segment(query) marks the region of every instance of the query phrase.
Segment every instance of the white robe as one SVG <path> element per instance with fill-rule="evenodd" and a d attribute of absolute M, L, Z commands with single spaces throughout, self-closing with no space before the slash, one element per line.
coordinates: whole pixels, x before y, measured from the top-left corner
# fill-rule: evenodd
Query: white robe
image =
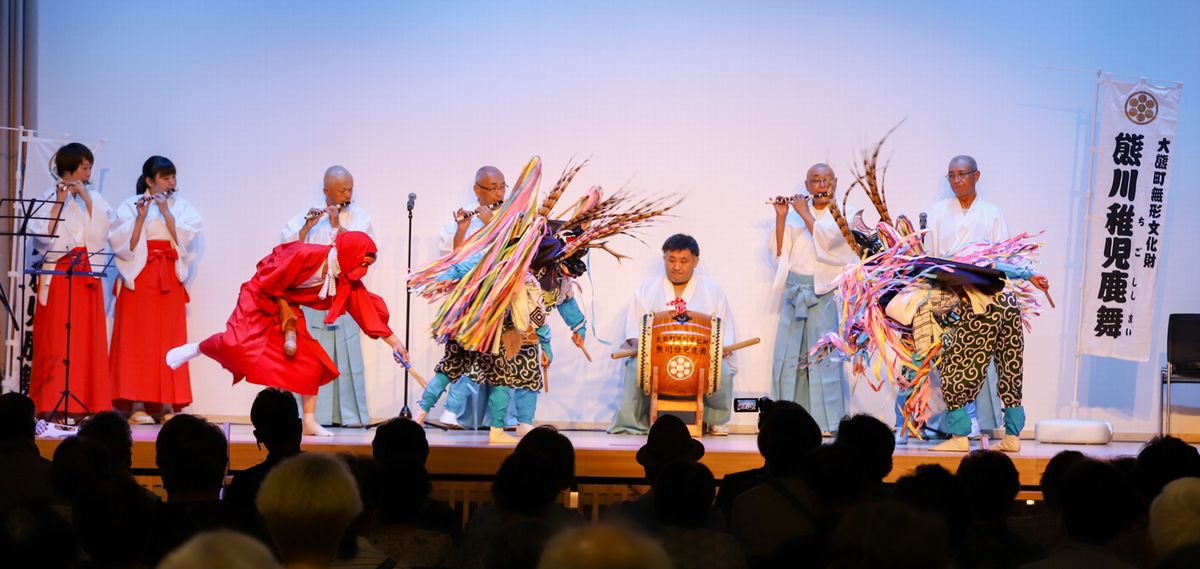
<path fill-rule="evenodd" d="M 846 240 L 832 215 L 828 214 L 816 218 L 813 230 L 813 238 L 816 255 L 816 260 L 814 272 L 814 290 L 817 295 L 822 295 L 834 290 L 835 286 L 834 282 L 842 273 L 847 265 L 857 263 L 859 259 Z"/>
<path fill-rule="evenodd" d="M 959 253 L 969 245 L 981 242 L 998 242 L 1008 239 L 1010 235 L 1001 210 L 996 206 L 977 197 L 969 209 L 964 210 L 956 198 L 945 199 L 935 203 L 929 211 L 928 220 L 929 233 L 925 242 L 931 246 L 931 255 L 938 257 L 949 258 Z"/>
<path fill-rule="evenodd" d="M 453 251 L 454 247 L 454 237 L 457 231 L 457 222 L 453 218 L 444 225 L 439 234 L 438 241 L 438 247 L 440 255 L 446 255 Z M 471 217 L 467 230 L 463 234 L 464 240 L 471 235 L 480 229 L 485 225 L 477 214 Z M 478 208 L 480 204 L 477 200 L 473 200 L 460 208 L 465 211 L 470 212 Z"/>
<path fill-rule="evenodd" d="M 130 196 L 119 205 L 116 212 L 116 219 L 109 236 L 110 245 L 116 256 L 116 265 L 124 287 L 134 291 L 136 279 L 145 267 L 148 257 L 147 240 L 169 240 L 179 256 L 175 266 L 177 278 L 186 286 L 189 282 L 192 263 L 197 260 L 197 248 L 202 228 L 202 220 L 198 212 L 185 200 L 177 195 L 168 199 L 168 210 L 174 215 L 177 240 L 172 239 L 158 205 L 150 204 L 139 239 L 134 248 L 130 250 L 130 241 L 137 217 L 136 202 L 140 195 Z"/>
<path fill-rule="evenodd" d="M 357 231 L 364 232 L 374 238 L 370 216 L 356 204 L 352 203 L 339 211 L 338 219 L 341 226 L 347 231 Z M 305 239 L 305 243 L 325 245 L 332 244 L 336 236 L 336 232 L 329 221 L 328 215 L 323 214 L 310 230 Z M 281 232 L 280 243 L 287 243 L 299 240 L 299 233 L 306 221 L 305 217 L 309 210 L 305 210 L 289 220 L 287 224 Z M 311 207 L 325 209 L 326 205 L 322 202 Z"/>
<path fill-rule="evenodd" d="M 726 346 L 738 342 L 734 319 L 727 299 L 721 287 L 712 279 L 697 272 L 688 283 L 680 296 L 687 304 L 688 310 L 720 317 L 723 323 L 722 339 Z M 665 310 L 674 310 L 673 306 L 666 304 L 676 298 L 673 285 L 665 275 L 660 273 L 644 282 L 635 293 L 633 302 L 627 314 L 626 338 L 636 341 L 641 331 L 641 319 L 644 314 L 659 312 Z M 724 372 L 728 375 L 737 374 L 736 352 L 724 360 Z"/>
<path fill-rule="evenodd" d="M 931 208 L 928 216 L 930 233 L 926 237 L 926 244 L 931 247 L 930 254 L 936 257 L 949 258 L 960 253 L 974 243 L 1002 241 L 1010 237 L 1002 212 L 998 207 L 977 197 L 968 210 L 963 209 L 956 198 L 952 197 L 938 201 Z M 989 365 L 985 385 L 976 400 L 980 429 L 994 429 L 1001 425 L 998 412 L 1002 406 L 997 394 L 997 377 L 993 366 Z M 978 294 L 971 294 L 968 290 L 974 310 L 979 314 L 986 310 L 987 299 Z M 939 414 L 929 421 L 929 425 L 940 425 L 943 415 Z"/>
<path fill-rule="evenodd" d="M 776 236 L 774 227 L 770 230 L 768 247 L 772 254 L 778 253 L 776 260 L 776 270 L 772 283 L 772 289 L 781 290 L 786 283 L 789 272 L 801 275 L 813 275 L 816 263 L 816 252 L 812 234 L 796 212 L 790 208 L 785 223 L 782 246 L 776 251 Z M 829 210 L 825 210 L 815 210 L 814 214 L 818 220 L 827 215 Z"/>
<path fill-rule="evenodd" d="M 40 256 L 45 255 L 45 269 L 52 269 L 64 252 L 82 246 L 90 252 L 108 252 L 108 234 L 114 215 L 110 204 L 97 191 L 87 190 L 92 202 L 92 210 L 90 215 L 83 200 L 74 194 L 69 194 L 60 212 L 63 221 L 58 224 L 56 229 L 57 237 L 31 237 L 31 243 Z M 45 219 L 31 219 L 27 227 L 28 233 L 49 234 L 52 221 Z M 47 303 L 50 282 L 55 275 L 47 274 L 39 277 L 38 301 L 43 305 Z M 38 200 L 56 200 L 56 189 L 52 187 L 42 193 Z M 93 270 L 101 269 L 106 259 L 93 259 Z M 38 214 L 47 218 L 50 210 L 44 206 Z"/>

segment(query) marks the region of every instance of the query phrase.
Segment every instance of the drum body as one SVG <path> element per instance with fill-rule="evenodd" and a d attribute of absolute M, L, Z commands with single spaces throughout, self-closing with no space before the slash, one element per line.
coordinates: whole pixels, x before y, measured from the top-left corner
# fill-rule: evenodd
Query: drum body
<path fill-rule="evenodd" d="M 699 395 L 710 395 L 720 387 L 722 358 L 721 318 L 690 311 L 681 316 L 674 311 L 663 311 L 644 315 L 638 341 L 637 364 L 639 384 L 647 395 L 655 394 L 668 398 L 695 398 Z"/>

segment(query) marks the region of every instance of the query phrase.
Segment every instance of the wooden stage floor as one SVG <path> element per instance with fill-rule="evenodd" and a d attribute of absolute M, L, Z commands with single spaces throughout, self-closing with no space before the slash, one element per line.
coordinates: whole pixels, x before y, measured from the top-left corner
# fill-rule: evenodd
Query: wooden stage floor
<path fill-rule="evenodd" d="M 431 450 L 427 468 L 435 479 L 486 479 L 493 475 L 513 447 L 488 445 L 486 431 L 445 431 L 428 427 L 427 432 Z M 597 431 L 564 431 L 575 446 L 577 475 L 583 481 L 629 481 L 641 478 L 643 474 L 633 455 L 646 441 L 646 436 L 612 435 Z M 1115 442 L 1108 445 L 1051 445 L 1025 440 L 1020 453 L 1011 455 L 1020 474 L 1023 487 L 1036 487 L 1047 460 L 1062 450 L 1073 449 L 1094 457 L 1107 458 L 1136 455 L 1143 443 Z M 757 450 L 755 436 L 734 434 L 724 437 L 703 437 L 706 453 L 703 460 L 719 479 L 729 473 L 762 466 L 762 460 Z M 960 454 L 930 452 L 931 443 L 913 441 L 896 449 L 891 481 L 923 464 L 938 463 L 953 471 L 961 458 Z M 334 437 L 305 437 L 303 443 L 305 450 L 340 453 L 370 454 L 373 431 L 362 429 L 334 429 Z M 258 449 L 250 425 L 229 425 L 231 471 L 239 471 L 260 462 L 266 455 L 265 449 Z M 133 426 L 134 446 L 133 468 L 147 474 L 156 471 L 154 445 L 159 426 Z M 59 440 L 39 439 L 38 443 L 44 456 L 51 458 Z"/>

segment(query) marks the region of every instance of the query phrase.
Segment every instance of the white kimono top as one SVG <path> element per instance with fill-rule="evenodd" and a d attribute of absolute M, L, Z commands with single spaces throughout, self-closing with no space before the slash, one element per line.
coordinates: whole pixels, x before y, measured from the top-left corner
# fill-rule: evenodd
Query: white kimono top
<path fill-rule="evenodd" d="M 774 289 L 781 289 L 786 282 L 788 273 L 794 273 L 802 275 L 813 275 L 816 264 L 816 253 L 812 234 L 797 213 L 793 210 L 789 209 L 785 224 L 782 246 L 778 252 L 776 270 L 772 283 Z M 772 225 L 768 240 L 768 247 L 772 254 L 776 254 L 775 230 Z M 830 215 L 827 209 L 813 210 L 814 220 L 819 220 Z"/>
<path fill-rule="evenodd" d="M 374 234 L 369 215 L 356 204 L 352 203 L 340 209 L 338 216 L 340 225 L 347 231 L 358 231 L 366 233 L 374 238 Z M 329 220 L 328 215 L 322 214 L 306 236 L 305 243 L 324 245 L 331 245 L 336 237 L 336 233 Z M 305 217 L 309 210 L 306 210 L 291 218 L 281 232 L 280 243 L 287 243 L 299 240 L 299 233 L 306 221 Z M 323 209 L 327 207 L 323 201 L 311 207 Z"/>
<path fill-rule="evenodd" d="M 192 263 L 196 260 L 198 240 L 202 229 L 202 219 L 196 210 L 185 200 L 177 195 L 168 198 L 168 208 L 174 217 L 178 241 L 173 240 L 168 230 L 164 219 L 157 205 L 152 203 L 148 209 L 140 237 L 134 248 L 130 249 L 130 240 L 137 217 L 135 202 L 142 196 L 135 194 L 122 202 L 117 208 L 116 219 L 109 236 L 110 245 L 116 256 L 116 265 L 124 287 L 134 291 L 136 278 L 145 267 L 148 257 L 147 240 L 162 240 L 171 242 L 179 257 L 176 263 L 176 274 L 181 283 L 187 285 Z"/>
<path fill-rule="evenodd" d="M 977 197 L 969 209 L 963 210 L 956 197 L 935 202 L 928 215 L 929 231 L 926 242 L 931 254 L 936 257 L 949 258 L 957 254 L 969 245 L 981 242 L 998 242 L 1008 239 L 1010 235 L 1001 210 L 996 206 Z"/>
<path fill-rule="evenodd" d="M 457 231 L 457 222 L 453 218 L 444 225 L 439 234 L 438 241 L 439 254 L 445 255 L 453 251 L 454 247 L 453 239 Z M 464 240 L 484 226 L 483 222 L 478 215 L 471 217 L 468 227 L 464 234 Z M 477 199 L 464 205 L 461 209 L 468 212 L 472 211 L 478 208 L 480 204 Z"/>
<path fill-rule="evenodd" d="M 45 255 L 46 265 L 42 268 L 51 269 L 63 254 L 47 252 L 54 251 L 69 251 L 81 246 L 92 252 L 101 252 L 108 251 L 108 234 L 114 215 L 111 205 L 96 191 L 87 190 L 92 202 L 92 210 L 89 215 L 86 205 L 80 197 L 69 193 L 59 214 L 63 219 L 56 227 L 57 237 L 31 237 L 30 241 L 39 255 Z M 44 219 L 31 219 L 27 227 L 28 233 L 49 234 L 53 221 Z M 38 300 L 43 305 L 47 302 L 50 282 L 54 275 L 46 274 L 39 278 Z M 53 186 L 41 194 L 38 199 L 54 201 L 56 197 L 56 190 Z M 37 214 L 47 218 L 50 210 L 44 205 Z"/>
<path fill-rule="evenodd" d="M 816 259 L 814 273 L 814 292 L 818 295 L 825 294 L 835 289 L 834 282 L 841 274 L 847 265 L 854 264 L 859 261 L 857 255 L 846 240 L 838 226 L 832 214 L 827 213 L 823 216 L 815 219 L 813 237 Z"/>

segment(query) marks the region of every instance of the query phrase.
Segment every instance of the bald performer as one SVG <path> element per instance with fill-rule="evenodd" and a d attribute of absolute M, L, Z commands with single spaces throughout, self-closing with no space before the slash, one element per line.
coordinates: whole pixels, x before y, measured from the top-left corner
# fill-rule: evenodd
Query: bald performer
<path fill-rule="evenodd" d="M 976 187 L 981 174 L 976 161 L 971 156 L 961 155 L 952 159 L 948 167 L 947 179 L 955 196 L 936 202 L 928 214 L 929 232 L 926 241 L 934 257 L 949 258 L 961 252 L 969 245 L 982 242 L 998 242 L 1008 239 L 1010 235 L 1001 210 L 996 206 L 979 198 Z"/>
<path fill-rule="evenodd" d="M 486 403 L 491 386 L 470 381 L 458 381 L 458 377 L 444 368 L 446 360 L 442 359 L 423 394 L 415 420 L 421 424 L 443 393 L 450 389 L 445 404 L 445 410 L 439 418 L 441 424 L 453 429 L 465 428 L 475 429 L 485 424 Z M 456 249 L 471 235 L 483 227 L 492 219 L 495 210 L 503 201 L 507 185 L 503 173 L 495 166 L 483 166 L 476 171 L 473 188 L 474 199 L 455 211 L 451 220 L 446 223 L 439 236 L 439 254 L 446 255 Z M 529 395 L 517 393 L 514 398 L 522 398 Z"/>
<path fill-rule="evenodd" d="M 979 198 L 976 186 L 981 176 L 976 159 L 967 155 L 959 155 L 950 160 L 946 177 L 954 196 L 937 202 L 931 207 L 928 216 L 929 230 L 925 242 L 932 256 L 943 258 L 951 258 L 961 253 L 972 244 L 1005 241 L 1010 235 L 1002 212 L 996 205 Z M 1000 413 L 1002 407 L 998 394 L 998 380 L 995 366 L 988 366 L 985 386 L 976 400 L 966 408 L 971 420 L 973 437 L 981 430 L 995 430 L 1001 426 Z M 943 424 L 940 415 L 927 422 L 929 426 L 939 431 L 948 432 Z"/>
<path fill-rule="evenodd" d="M 341 372 L 335 380 L 320 387 L 314 414 L 304 416 L 305 434 L 322 434 L 323 426 L 365 427 L 371 424 L 365 390 L 365 380 L 361 344 L 361 330 L 349 314 L 344 314 L 331 324 L 324 324 L 325 312 L 302 306 L 308 331 L 322 346 Z M 323 181 L 323 198 L 317 204 L 292 218 L 281 232 L 281 243 L 297 241 L 328 246 L 339 234 L 349 231 L 361 231 L 374 237 L 369 215 L 352 201 L 354 190 L 354 178 L 346 168 L 336 165 L 326 169 Z"/>
<path fill-rule="evenodd" d="M 833 282 L 846 265 L 857 261 L 856 255 L 846 242 L 828 207 L 836 197 L 837 178 L 829 165 L 818 163 L 807 169 L 804 186 L 811 196 L 797 195 L 790 198 L 790 205 L 782 198 L 774 200 L 775 226 L 769 242 L 777 263 L 774 287 L 782 291 L 783 299 L 772 364 L 773 386 L 777 398 L 796 402 L 808 410 L 824 432 L 833 432 L 845 413 L 845 400 L 848 387 L 841 363 L 832 361 L 808 362 L 808 351 L 824 334 L 838 327 L 838 310 Z"/>

